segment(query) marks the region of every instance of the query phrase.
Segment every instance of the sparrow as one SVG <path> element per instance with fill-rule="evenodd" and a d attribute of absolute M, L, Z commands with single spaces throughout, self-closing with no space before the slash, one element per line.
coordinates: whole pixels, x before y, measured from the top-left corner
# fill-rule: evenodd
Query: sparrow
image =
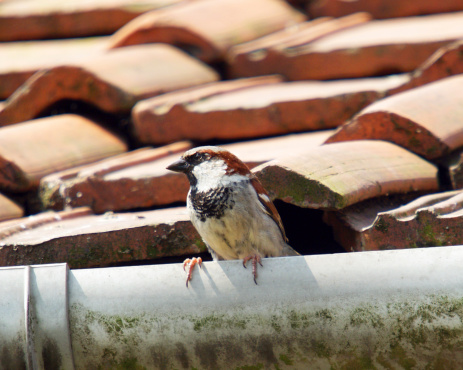
<path fill-rule="evenodd" d="M 261 183 L 245 164 L 233 154 L 226 150 L 219 147 L 209 146 L 202 146 L 190 150 L 184 153 L 180 159 L 167 167 L 168 170 L 183 173 L 187 176 L 190 186 L 187 198 L 187 209 L 192 223 L 204 241 L 214 261 L 225 260 L 242 259 L 245 268 L 248 261 L 252 261 L 252 274 L 257 285 L 257 264 L 262 265 L 261 261 L 263 257 L 290 256 L 300 255 L 288 243 L 281 218 Z M 185 259 L 183 267 L 188 266 L 186 286 L 191 279 L 193 268 L 197 264 L 201 267 L 202 260 L 199 258 Z"/>

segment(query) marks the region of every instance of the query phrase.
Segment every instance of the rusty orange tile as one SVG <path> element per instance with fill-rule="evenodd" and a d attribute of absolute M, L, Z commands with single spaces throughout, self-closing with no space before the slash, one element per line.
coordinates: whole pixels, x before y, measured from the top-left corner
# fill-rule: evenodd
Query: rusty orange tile
<path fill-rule="evenodd" d="M 411 71 L 415 69 L 434 53 L 439 47 L 463 37 L 463 12 L 446 14 L 372 21 L 318 38 L 305 44 L 285 48 L 283 43 L 282 48 L 275 47 L 271 48 L 273 53 L 260 55 L 251 52 L 247 55 L 248 61 L 243 66 L 230 64 L 231 75 L 235 77 L 247 77 L 254 75 L 273 73 L 281 74 L 290 80 L 351 78 L 381 75 Z M 323 27 L 323 23 L 318 26 Z"/>
<path fill-rule="evenodd" d="M 341 209 L 364 200 L 380 196 L 392 194 L 402 194 L 417 191 L 434 191 L 438 189 L 437 168 L 433 165 L 412 153 L 391 143 L 380 141 L 364 140 L 324 145 L 310 149 L 302 154 L 286 156 L 259 166 L 253 170 L 259 178 L 273 199 L 280 199 L 286 202 L 305 208 L 328 209 Z"/>
<path fill-rule="evenodd" d="M 234 46 L 227 53 L 227 63 L 229 67 L 229 74 L 233 76 L 251 76 L 267 74 L 271 74 L 278 70 L 278 64 L 280 63 L 281 55 L 286 50 L 290 50 L 315 41 L 329 35 L 357 26 L 370 20 L 371 18 L 366 12 L 356 14 L 337 19 L 333 19 L 329 17 L 318 18 L 307 22 L 300 23 L 292 27 L 282 30 L 252 41 Z"/>
<path fill-rule="evenodd" d="M 112 47 L 118 47 L 137 44 L 157 42 L 168 43 L 182 48 L 191 54 L 204 61 L 210 62 L 223 58 L 226 52 L 231 46 L 257 38 L 279 30 L 305 20 L 305 16 L 295 10 L 283 1 L 275 0 L 254 0 L 250 2 L 246 0 L 204 0 L 183 3 L 175 6 L 150 12 L 139 17 L 122 28 L 113 35 Z"/>
<path fill-rule="evenodd" d="M 24 215 L 24 211 L 23 208 L 13 201 L 6 196 L 0 193 L 0 222 L 3 221 L 22 217 Z"/>
<path fill-rule="evenodd" d="M 410 73 L 408 81 L 398 87 L 393 88 L 387 92 L 387 95 L 392 95 L 401 92 L 433 82 L 443 78 L 463 73 L 463 39 L 444 46 L 440 48 L 418 68 L 414 71 Z"/>
<path fill-rule="evenodd" d="M 38 186 L 40 179 L 45 175 L 79 165 L 99 160 L 126 151 L 128 147 L 122 140 L 93 122 L 80 116 L 72 115 L 61 115 L 26 122 L 6 127 L 0 128 L 0 187 L 14 191 L 24 191 Z"/>
<path fill-rule="evenodd" d="M 463 3 L 459 0 L 435 1 L 410 0 L 406 1 L 400 0 L 358 0 L 354 1 L 336 0 L 326 0 L 322 1 L 309 1 L 306 9 L 311 17 L 331 16 L 335 17 L 339 17 L 358 12 L 369 12 L 375 19 L 379 19 L 411 16 L 459 11 L 463 10 Z"/>
<path fill-rule="evenodd" d="M 0 239 L 0 266 L 9 266 L 50 263 L 67 262 L 71 268 L 103 267 L 125 262 L 146 261 L 168 256 L 175 256 L 196 254 L 205 251 L 205 246 L 190 221 L 185 208 L 172 208 L 154 211 L 116 214 L 112 213 L 97 216 L 81 214 L 66 218 L 66 212 L 48 212 L 43 215 L 32 216 L 36 219 L 45 218 L 46 223 L 39 221 L 27 226 L 20 231 L 16 230 L 11 231 L 14 225 L 9 224 L 10 235 Z M 2 233 L 2 226 L 0 222 L 0 236 Z M 79 209 L 72 212 L 80 212 Z"/>
<path fill-rule="evenodd" d="M 49 68 L 67 63 L 71 63 L 100 54 L 106 50 L 107 41 L 108 37 L 96 37 L 92 38 L 59 40 L 31 41 L 0 43 L 0 99 L 6 99 L 22 84 L 37 71 L 45 68 Z"/>
<path fill-rule="evenodd" d="M 167 166 L 178 159 L 181 154 L 175 154 L 139 163 L 133 160 L 134 157 L 153 158 L 153 154 L 162 151 L 185 151 L 185 144 L 176 143 L 165 147 L 154 149 L 144 149 L 141 153 L 134 152 L 115 158 L 110 158 L 95 164 L 50 175 L 42 179 L 40 187 L 40 196 L 43 207 L 58 210 L 67 206 L 78 207 L 86 205 L 92 207 L 95 212 L 100 213 L 110 210 L 124 210 L 160 206 L 178 202 L 185 202 L 189 188 L 189 184 L 185 176 L 166 170 Z M 252 168 L 257 165 L 278 157 L 289 152 L 298 153 L 319 145 L 330 135 L 332 131 L 324 131 L 305 134 L 300 134 L 233 144 L 223 145 L 224 148 L 233 152 Z M 122 160 L 125 166 L 119 166 Z M 102 173 L 101 168 L 106 169 Z"/>
<path fill-rule="evenodd" d="M 7 100 L 0 114 L 0 126 L 20 122 L 34 118 L 48 107 L 61 100 L 68 99 L 86 102 L 104 111 L 112 113 L 128 113 L 133 106 L 138 100 L 170 91 L 191 86 L 218 80 L 219 76 L 213 69 L 169 45 L 161 44 L 153 44 L 128 47 L 114 50 L 101 55 L 81 61 L 72 65 L 65 65 L 37 72 L 14 94 Z"/>
<path fill-rule="evenodd" d="M 373 103 L 362 111 L 349 122 L 338 129 L 334 135 L 328 139 L 326 143 L 363 139 L 377 139 L 391 141 L 429 159 L 434 159 L 448 154 L 453 150 L 463 145 L 463 95 L 461 91 L 463 84 L 463 75 L 456 75 L 410 90 L 392 96 Z"/>
<path fill-rule="evenodd" d="M 216 87 L 222 89 L 219 93 L 207 95 L 196 93 L 192 90 L 185 93 L 181 91 L 143 101 L 137 104 L 132 111 L 134 134 L 140 142 L 151 144 L 162 144 L 182 140 L 198 140 L 251 138 L 297 132 L 332 128 L 340 125 L 368 104 L 382 97 L 384 91 L 403 82 L 400 78 L 365 79 L 342 81 L 316 82 L 286 82 L 251 86 L 232 91 L 223 92 L 222 84 L 230 84 L 230 82 L 217 83 Z"/>
<path fill-rule="evenodd" d="M 463 194 L 461 190 L 423 196 L 403 206 L 372 204 L 360 207 L 355 206 L 340 212 L 326 212 L 324 220 L 332 226 L 335 239 L 349 251 L 357 251 L 395 249 L 457 245 L 463 244 L 463 237 L 461 225 L 463 214 L 462 208 L 463 204 Z"/>
<path fill-rule="evenodd" d="M 76 0 L 61 1 L 57 0 L 45 1 L 16 0 L 12 1 L 0 1 L 0 41 L 7 41 L 64 38 L 111 34 L 131 20 L 144 12 L 179 2 L 181 0 L 121 0 L 108 2 L 103 0 L 82 1 Z"/>

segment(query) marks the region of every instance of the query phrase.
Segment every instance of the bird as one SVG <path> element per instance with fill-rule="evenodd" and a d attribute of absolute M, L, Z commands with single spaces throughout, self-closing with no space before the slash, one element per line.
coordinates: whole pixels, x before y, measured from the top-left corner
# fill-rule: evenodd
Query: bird
<path fill-rule="evenodd" d="M 288 256 L 296 256 L 300 254 L 289 245 L 280 215 L 260 181 L 240 159 L 225 149 L 214 146 L 201 146 L 186 151 L 179 160 L 169 165 L 168 170 L 185 174 L 189 180 L 190 186 L 186 202 L 190 220 L 203 240 L 214 261 L 225 260 L 242 259 L 245 269 L 248 261 L 252 261 L 252 274 L 257 285 L 257 264 L 263 267 L 261 259 L 265 257 Z M 184 260 L 183 268 L 188 267 L 186 286 L 191 279 L 194 266 L 202 264 L 202 258 L 196 258 Z"/>

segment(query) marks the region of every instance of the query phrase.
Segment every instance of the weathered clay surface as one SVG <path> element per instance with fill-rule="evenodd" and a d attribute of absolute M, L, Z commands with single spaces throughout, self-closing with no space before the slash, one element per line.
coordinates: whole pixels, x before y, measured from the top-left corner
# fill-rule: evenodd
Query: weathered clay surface
<path fill-rule="evenodd" d="M 10 199 L 4 195 L 0 193 L 0 221 L 3 221 L 22 217 L 24 215 L 24 211 L 23 208 Z"/>
<path fill-rule="evenodd" d="M 325 219 L 333 228 L 334 236 L 345 249 L 357 251 L 410 248 L 436 246 L 459 245 L 463 244 L 463 235 L 461 227 L 463 212 L 463 194 L 460 190 L 423 196 L 404 206 L 370 207 L 366 208 L 354 206 L 340 212 L 329 212 L 325 213 Z"/>
<path fill-rule="evenodd" d="M 332 144 L 313 148 L 300 155 L 283 157 L 256 167 L 254 171 L 270 194 L 272 198 L 276 198 L 301 207 L 323 209 L 341 209 L 358 202 L 378 196 L 392 194 L 400 194 L 417 191 L 432 191 L 438 189 L 437 172 L 436 167 L 415 155 L 393 144 L 385 142 L 363 140 Z"/>
<path fill-rule="evenodd" d="M 363 110 L 348 123 L 342 126 L 326 143 L 330 143 L 350 140 L 369 139 L 377 139 L 391 141 L 429 159 L 434 159 L 448 154 L 452 151 L 463 145 L 463 95 L 461 91 L 463 84 L 463 75 L 456 75 L 383 99 L 372 104 Z"/>
<path fill-rule="evenodd" d="M 213 69 L 170 45 L 160 44 L 127 47 L 109 51 L 103 54 L 67 65 L 60 66 L 39 71 L 35 74 L 7 100 L 0 114 L 0 126 L 15 123 L 34 118 L 48 107 L 61 100 L 65 99 L 82 101 L 90 104 L 104 111 L 112 113 L 128 113 L 136 102 L 142 99 L 177 89 L 188 87 L 218 80 L 219 76 Z"/>
<path fill-rule="evenodd" d="M 8 266 L 63 262 L 67 262 L 71 268 L 103 267 L 124 262 L 150 260 L 168 256 L 189 255 L 205 251 L 205 247 L 189 219 L 185 208 L 170 208 L 170 209 L 122 214 L 109 213 L 102 215 L 84 215 L 62 220 L 62 212 L 33 216 L 39 220 L 30 225 L 26 223 L 24 228 L 20 224 L 18 229 L 11 231 L 11 220 L 8 226 L 8 235 L 0 240 L 0 266 Z M 0 234 L 2 229 L 2 224 L 0 224 Z M 80 212 L 79 208 L 73 212 Z"/>
<path fill-rule="evenodd" d="M 233 65 L 232 58 L 230 67 L 232 76 L 237 77 L 248 77 L 262 74 L 277 73 L 282 75 L 289 80 L 314 79 L 318 80 L 348 78 L 353 78 L 410 72 L 417 68 L 439 48 L 463 37 L 463 30 L 461 26 L 463 19 L 463 12 L 447 14 L 384 20 L 375 20 L 346 29 L 341 32 L 335 32 L 304 44 L 285 48 L 271 48 L 271 53 L 258 53 L 249 52 L 248 63 Z"/>
<path fill-rule="evenodd" d="M 241 139 L 284 134 L 303 131 L 322 130 L 339 126 L 364 107 L 384 96 L 384 91 L 401 83 L 401 78 L 388 77 L 376 79 L 362 79 L 346 81 L 308 82 L 285 82 L 250 86 L 227 92 L 223 91 L 231 82 L 220 82 L 215 86 L 222 91 L 205 96 L 202 86 L 185 92 L 181 91 L 143 101 L 136 105 L 132 113 L 135 136 L 142 142 L 149 144 L 163 144 L 180 140 Z"/>
<path fill-rule="evenodd" d="M 298 23 L 304 21 L 306 17 L 282 1 L 274 0 L 254 0 L 250 2 L 246 0 L 207 0 L 203 1 L 184 2 L 180 5 L 146 13 L 128 24 L 113 35 L 111 45 L 115 47 L 146 43 L 154 43 L 158 42 L 171 44 L 180 47 L 201 60 L 209 62 L 223 58 L 226 52 L 231 46 L 252 40 Z"/>
<path fill-rule="evenodd" d="M 52 117 L 43 118 L 5 127 L 0 128 L 0 187 L 16 192 L 28 190 L 37 186 L 42 177 L 57 171 L 103 159 L 127 151 L 127 145 L 119 138 L 89 119 L 75 115 L 60 115 Z"/>

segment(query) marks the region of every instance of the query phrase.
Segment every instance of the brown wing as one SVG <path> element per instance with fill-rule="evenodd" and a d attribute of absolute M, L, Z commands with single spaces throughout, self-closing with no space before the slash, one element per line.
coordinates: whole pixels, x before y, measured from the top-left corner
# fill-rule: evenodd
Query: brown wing
<path fill-rule="evenodd" d="M 288 242 L 282 222 L 281 218 L 275 206 L 271 201 L 267 192 L 262 185 L 256 176 L 251 176 L 251 183 L 257 193 L 259 200 L 263 206 L 265 211 L 275 222 L 278 226 L 281 232 L 284 242 Z"/>

